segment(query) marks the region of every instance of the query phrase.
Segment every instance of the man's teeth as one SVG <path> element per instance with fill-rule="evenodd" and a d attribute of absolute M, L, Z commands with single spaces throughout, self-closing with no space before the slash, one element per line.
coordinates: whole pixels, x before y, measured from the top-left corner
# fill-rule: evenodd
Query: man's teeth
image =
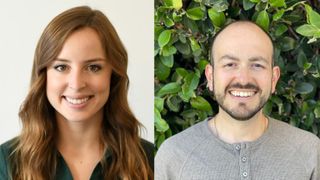
<path fill-rule="evenodd" d="M 65 99 L 70 103 L 76 105 L 82 104 L 88 101 L 89 99 L 89 97 L 84 98 L 80 99 L 75 99 L 67 97 Z"/>
<path fill-rule="evenodd" d="M 234 91 L 229 92 L 234 96 L 241 97 L 249 97 L 254 95 L 256 93 L 254 92 L 248 92 Z"/>

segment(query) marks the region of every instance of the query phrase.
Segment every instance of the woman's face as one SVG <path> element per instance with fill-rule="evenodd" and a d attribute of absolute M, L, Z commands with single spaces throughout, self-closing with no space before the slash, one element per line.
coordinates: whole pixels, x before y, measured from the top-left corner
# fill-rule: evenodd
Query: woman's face
<path fill-rule="evenodd" d="M 59 119 L 64 119 L 73 122 L 84 122 L 90 120 L 98 120 L 103 118 L 103 107 L 107 101 L 109 96 L 112 69 L 106 58 L 100 39 L 97 33 L 93 28 L 85 27 L 73 32 L 66 40 L 61 51 L 55 60 L 47 67 L 47 79 L 46 92 L 49 101 L 56 111 L 56 117 Z"/>

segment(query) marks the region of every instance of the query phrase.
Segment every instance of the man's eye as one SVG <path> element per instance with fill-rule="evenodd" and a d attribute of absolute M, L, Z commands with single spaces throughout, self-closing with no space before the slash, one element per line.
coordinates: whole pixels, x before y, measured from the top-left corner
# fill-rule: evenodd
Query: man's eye
<path fill-rule="evenodd" d="M 89 65 L 88 68 L 89 71 L 92 72 L 99 72 L 97 71 L 101 70 L 101 66 L 99 65 Z"/>
<path fill-rule="evenodd" d="M 262 68 L 263 70 L 264 66 L 260 64 L 254 64 L 252 65 L 254 68 L 261 69 Z"/>
<path fill-rule="evenodd" d="M 224 67 L 231 68 L 231 67 L 235 67 L 237 65 L 234 63 L 227 63 L 229 64 L 225 64 Z"/>
<path fill-rule="evenodd" d="M 67 66 L 65 65 L 57 65 L 53 67 L 55 68 L 54 69 L 60 72 L 62 72 L 66 70 L 67 68 Z"/>

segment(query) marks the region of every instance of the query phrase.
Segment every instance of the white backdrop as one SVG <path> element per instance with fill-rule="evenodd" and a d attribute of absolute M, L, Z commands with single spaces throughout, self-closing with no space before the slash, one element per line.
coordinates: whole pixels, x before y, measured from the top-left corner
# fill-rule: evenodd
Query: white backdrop
<path fill-rule="evenodd" d="M 1 63 L 0 78 L 0 96 L 1 101 L 0 106 L 0 144 L 12 138 L 18 134 L 21 128 L 21 124 L 18 115 L 19 108 L 27 94 L 31 73 L 34 51 L 38 40 L 46 25 L 57 15 L 63 11 L 72 7 L 82 5 L 86 5 L 104 12 L 115 27 L 129 54 L 129 67 L 128 72 L 130 80 L 129 99 L 130 106 L 136 116 L 147 129 L 140 134 L 146 139 L 153 142 L 154 133 L 153 132 L 153 4 L 153 0 L 120 1 L 122 0 L 78 0 L 58 1 L 46 0 L 33 0 L 23 1 L 11 0 L 2 2 L 0 8 L 0 59 Z"/>

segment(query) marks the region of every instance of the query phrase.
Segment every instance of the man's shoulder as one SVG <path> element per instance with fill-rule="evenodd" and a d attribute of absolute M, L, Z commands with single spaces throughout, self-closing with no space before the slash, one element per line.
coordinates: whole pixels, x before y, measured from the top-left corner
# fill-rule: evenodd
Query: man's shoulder
<path fill-rule="evenodd" d="M 189 153 L 200 144 L 203 140 L 207 138 L 209 133 L 208 134 L 207 120 L 203 120 L 205 121 L 200 122 L 169 138 L 162 143 L 157 153 L 157 157 L 161 156 L 170 158 L 171 157 L 175 159 L 179 159 L 181 160 L 187 158 Z"/>
<path fill-rule="evenodd" d="M 201 139 L 205 138 L 208 136 L 207 129 L 207 120 L 204 120 L 176 134 L 169 138 L 163 143 L 165 147 L 166 146 L 171 146 L 178 147 L 189 146 L 193 145 L 193 144 L 201 141 Z"/>
<path fill-rule="evenodd" d="M 274 125 L 274 131 L 271 133 L 275 133 L 272 135 L 275 136 L 279 139 L 281 138 L 281 140 L 293 146 L 301 147 L 303 144 L 303 147 L 310 146 L 312 147 L 320 145 L 320 139 L 314 134 L 305 130 L 300 129 L 289 124 L 285 122 L 271 118 L 271 120 Z"/>
<path fill-rule="evenodd" d="M 181 170 L 193 151 L 200 146 L 201 143 L 207 138 L 209 134 L 207 124 L 207 120 L 198 123 L 171 137 L 164 141 L 161 145 L 155 157 L 155 178 L 160 179 L 173 178 L 179 175 L 180 171 Z"/>

